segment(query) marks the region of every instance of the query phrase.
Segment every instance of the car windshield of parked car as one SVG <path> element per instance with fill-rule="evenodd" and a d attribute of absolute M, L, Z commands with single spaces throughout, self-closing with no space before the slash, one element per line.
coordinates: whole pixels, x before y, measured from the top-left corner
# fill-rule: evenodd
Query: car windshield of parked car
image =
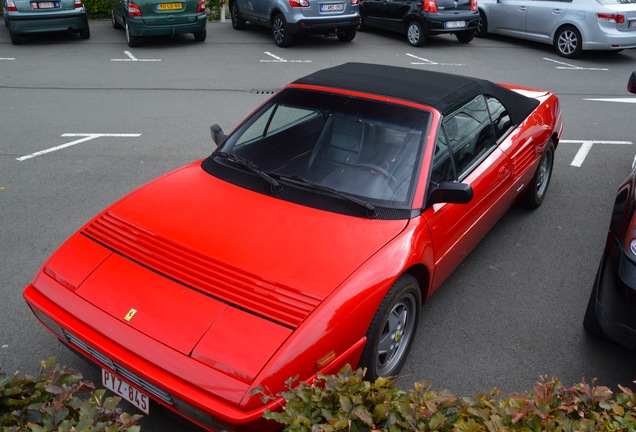
<path fill-rule="evenodd" d="M 230 181 L 247 174 L 260 183 L 267 181 L 275 187 L 269 188 L 275 193 L 279 190 L 293 188 L 322 194 L 332 191 L 380 206 L 394 208 L 407 208 L 411 202 L 419 169 L 423 143 L 429 127 L 430 113 L 403 105 L 339 94 L 299 89 L 285 89 L 263 106 L 234 131 L 212 157 L 220 165 L 233 166 L 235 171 L 243 173 L 232 175 Z"/>

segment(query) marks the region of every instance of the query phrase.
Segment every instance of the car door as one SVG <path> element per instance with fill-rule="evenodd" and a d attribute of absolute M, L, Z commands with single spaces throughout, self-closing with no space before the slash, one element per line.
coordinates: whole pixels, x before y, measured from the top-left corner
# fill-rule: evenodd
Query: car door
<path fill-rule="evenodd" d="M 445 118 L 437 140 L 429 186 L 430 192 L 442 181 L 462 182 L 470 185 L 473 191 L 473 198 L 468 204 L 438 203 L 429 205 L 422 215 L 428 222 L 433 242 L 435 267 L 432 288 L 436 289 L 465 258 L 506 211 L 511 203 L 509 193 L 512 183 L 512 172 L 509 156 L 498 147 L 493 126 L 488 112 L 486 100 L 483 95 L 479 95 Z"/>
<path fill-rule="evenodd" d="M 563 18 L 567 9 L 571 5 L 571 0 L 564 1 L 554 0 L 534 0 L 529 5 L 527 10 L 526 27 L 526 37 L 531 40 L 551 43 L 552 35 Z"/>
<path fill-rule="evenodd" d="M 382 28 L 387 28 L 388 14 L 388 0 L 364 0 L 361 9 L 361 14 L 365 24 L 375 27 Z"/>
<path fill-rule="evenodd" d="M 528 7 L 533 0 L 500 0 L 490 8 L 490 12 L 487 16 L 488 24 L 488 32 L 518 37 L 525 38 L 526 19 Z"/>

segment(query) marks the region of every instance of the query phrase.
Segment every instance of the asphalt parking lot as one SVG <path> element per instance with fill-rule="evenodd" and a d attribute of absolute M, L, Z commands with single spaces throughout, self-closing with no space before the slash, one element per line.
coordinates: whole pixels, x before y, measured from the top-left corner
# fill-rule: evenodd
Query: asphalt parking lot
<path fill-rule="evenodd" d="M 496 37 L 475 40 L 468 45 L 458 44 L 454 37 L 431 38 L 423 48 L 411 48 L 402 36 L 378 32 L 360 32 L 351 44 L 321 37 L 306 38 L 287 49 L 276 48 L 267 30 L 251 26 L 238 33 L 227 23 L 209 23 L 207 41 L 197 42 L 190 36 L 151 39 L 133 50 L 126 45 L 124 32 L 113 29 L 109 21 L 91 21 L 91 39 L 82 41 L 75 35 L 59 34 L 28 38 L 21 46 L 12 46 L 7 30 L 0 30 L 0 313 L 0 368 L 6 372 L 36 372 L 40 360 L 56 355 L 61 363 L 80 369 L 87 378 L 99 383 L 99 373 L 61 346 L 33 317 L 20 295 L 44 260 L 89 218 L 127 192 L 165 172 L 211 153 L 210 124 L 219 123 L 227 132 L 273 92 L 290 81 L 321 68 L 352 61 L 398 65 L 470 75 L 549 90 L 560 96 L 566 128 L 556 154 L 554 175 L 544 205 L 533 213 L 516 207 L 509 212 L 423 308 L 414 347 L 399 382 L 406 387 L 425 379 L 458 395 L 472 395 L 498 386 L 504 393 L 529 390 L 541 375 L 557 376 L 566 384 L 597 378 L 599 383 L 614 388 L 619 384 L 636 387 L 636 356 L 611 343 L 586 336 L 581 323 L 603 247 L 615 190 L 629 171 L 636 152 L 636 98 L 625 91 L 628 76 L 636 67 L 636 49 L 615 53 L 590 52 L 575 61 L 559 58 L 550 46 Z M 183 428 L 155 406 L 143 424 L 143 431 L 171 431 Z"/>

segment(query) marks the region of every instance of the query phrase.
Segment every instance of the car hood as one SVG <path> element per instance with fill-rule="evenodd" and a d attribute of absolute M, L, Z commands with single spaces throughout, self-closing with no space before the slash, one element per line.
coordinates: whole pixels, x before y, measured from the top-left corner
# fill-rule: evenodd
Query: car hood
<path fill-rule="evenodd" d="M 265 363 L 284 341 L 329 294 L 372 255 L 403 230 L 406 221 L 383 221 L 340 215 L 287 202 L 238 187 L 205 173 L 198 164 L 192 164 L 156 180 L 121 200 L 85 226 L 79 235 L 84 243 L 89 242 L 111 251 L 107 257 L 97 253 L 99 264 L 80 285 L 76 292 L 92 304 L 156 340 L 247 382 L 251 382 Z"/>

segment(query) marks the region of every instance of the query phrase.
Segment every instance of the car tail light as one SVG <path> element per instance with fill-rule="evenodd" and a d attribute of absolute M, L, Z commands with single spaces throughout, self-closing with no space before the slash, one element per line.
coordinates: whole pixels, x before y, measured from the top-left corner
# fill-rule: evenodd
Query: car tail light
<path fill-rule="evenodd" d="M 351 0 L 351 5 L 354 6 L 358 5 L 360 4 L 360 0 Z"/>
<path fill-rule="evenodd" d="M 83 4 L 81 0 L 75 0 L 74 6 L 76 9 L 79 8 L 83 8 Z"/>
<path fill-rule="evenodd" d="M 7 0 L 6 7 L 7 7 L 7 11 L 13 11 L 13 12 L 17 11 L 17 7 L 15 5 L 14 0 Z"/>
<path fill-rule="evenodd" d="M 197 11 L 197 12 L 202 13 L 200 12 L 205 12 L 205 0 L 201 0 L 198 2 Z"/>
<path fill-rule="evenodd" d="M 475 11 L 478 10 L 478 1 L 476 0 L 471 0 L 471 4 L 470 9 L 471 11 Z"/>
<path fill-rule="evenodd" d="M 438 9 L 437 4 L 435 0 L 425 0 L 423 6 L 423 10 L 427 12 L 433 13 L 437 13 Z"/>
<path fill-rule="evenodd" d="M 625 18 L 624 15 L 618 14 L 597 13 L 596 15 L 599 22 L 605 22 L 621 24 L 625 22 Z"/>
<path fill-rule="evenodd" d="M 309 7 L 310 5 L 308 0 L 289 0 L 289 3 L 291 7 Z"/>
<path fill-rule="evenodd" d="M 131 3 L 128 4 L 128 12 L 129 16 L 142 16 L 139 6 L 131 2 Z"/>

